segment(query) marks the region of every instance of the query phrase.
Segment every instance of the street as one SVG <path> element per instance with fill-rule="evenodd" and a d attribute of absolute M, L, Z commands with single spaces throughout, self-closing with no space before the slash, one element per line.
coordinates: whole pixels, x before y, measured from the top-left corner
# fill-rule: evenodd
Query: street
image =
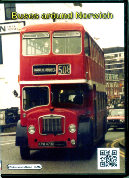
<path fill-rule="evenodd" d="M 84 158 L 83 153 L 79 153 L 75 150 L 62 149 L 46 150 L 38 151 L 40 150 L 33 150 L 31 151 L 31 155 L 29 160 L 22 160 L 20 156 L 20 148 L 15 146 L 15 136 L 2 136 L 1 139 L 1 151 L 2 169 L 1 173 L 4 174 L 94 174 L 96 175 L 97 173 L 102 174 L 107 173 L 105 174 L 112 173 L 125 173 L 125 149 L 119 146 L 119 140 L 125 136 L 125 131 L 122 129 L 117 129 L 115 132 L 113 129 L 109 129 L 109 130 L 106 135 L 105 139 L 105 143 L 97 145 L 94 150 L 94 154 L 90 160 Z M 97 148 L 120 148 L 120 169 L 106 170 L 98 170 L 97 165 Z M 31 170 L 32 169 L 24 170 L 8 170 L 7 165 L 9 165 L 10 164 L 40 164 L 42 165 L 42 169 L 36 170 L 37 169 Z"/>

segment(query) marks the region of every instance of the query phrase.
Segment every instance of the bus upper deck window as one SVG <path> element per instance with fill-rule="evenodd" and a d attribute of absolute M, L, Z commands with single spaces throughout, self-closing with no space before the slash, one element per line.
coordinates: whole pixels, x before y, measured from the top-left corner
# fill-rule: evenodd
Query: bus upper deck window
<path fill-rule="evenodd" d="M 80 54 L 82 49 L 81 44 L 81 33 L 78 31 L 58 31 L 53 33 L 52 48 L 54 54 Z"/>
<path fill-rule="evenodd" d="M 24 33 L 22 37 L 22 54 L 25 56 L 43 55 L 46 55 L 50 53 L 50 34 L 47 32 L 36 32 L 32 33 Z"/>
<path fill-rule="evenodd" d="M 85 33 L 84 42 L 84 48 L 85 54 L 86 56 L 90 56 L 89 43 L 89 37 L 87 33 Z"/>

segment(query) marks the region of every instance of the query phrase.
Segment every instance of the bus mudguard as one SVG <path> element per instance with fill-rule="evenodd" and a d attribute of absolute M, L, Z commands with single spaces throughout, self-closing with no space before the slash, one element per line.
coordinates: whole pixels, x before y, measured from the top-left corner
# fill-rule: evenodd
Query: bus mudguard
<path fill-rule="evenodd" d="M 84 146 L 92 144 L 93 132 L 93 125 L 90 117 L 83 117 L 79 119 L 78 132 L 77 137 L 78 137 L 77 141 L 78 140 L 77 146 L 80 147 L 86 147 Z"/>
<path fill-rule="evenodd" d="M 17 146 L 28 147 L 28 143 L 27 132 L 27 127 L 24 127 L 20 125 L 20 119 L 17 124 L 16 135 L 16 141 L 15 145 Z"/>

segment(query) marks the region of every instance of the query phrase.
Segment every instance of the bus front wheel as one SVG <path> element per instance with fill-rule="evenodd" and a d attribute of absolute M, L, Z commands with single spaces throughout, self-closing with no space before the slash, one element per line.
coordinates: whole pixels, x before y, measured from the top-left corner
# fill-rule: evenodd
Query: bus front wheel
<path fill-rule="evenodd" d="M 20 154 L 23 160 L 24 159 L 29 159 L 30 157 L 30 149 L 27 147 L 20 147 Z"/>

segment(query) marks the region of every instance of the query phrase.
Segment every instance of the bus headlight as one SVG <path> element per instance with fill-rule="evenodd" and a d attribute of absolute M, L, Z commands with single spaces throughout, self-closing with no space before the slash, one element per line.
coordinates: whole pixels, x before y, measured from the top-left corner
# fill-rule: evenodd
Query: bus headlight
<path fill-rule="evenodd" d="M 124 120 L 122 119 L 120 119 L 120 122 L 124 122 Z"/>
<path fill-rule="evenodd" d="M 28 128 L 28 132 L 31 134 L 34 134 L 35 132 L 35 127 L 32 125 L 31 124 Z"/>
<path fill-rule="evenodd" d="M 73 133 L 76 132 L 76 126 L 74 124 L 70 124 L 72 125 L 69 125 L 69 132 Z"/>

